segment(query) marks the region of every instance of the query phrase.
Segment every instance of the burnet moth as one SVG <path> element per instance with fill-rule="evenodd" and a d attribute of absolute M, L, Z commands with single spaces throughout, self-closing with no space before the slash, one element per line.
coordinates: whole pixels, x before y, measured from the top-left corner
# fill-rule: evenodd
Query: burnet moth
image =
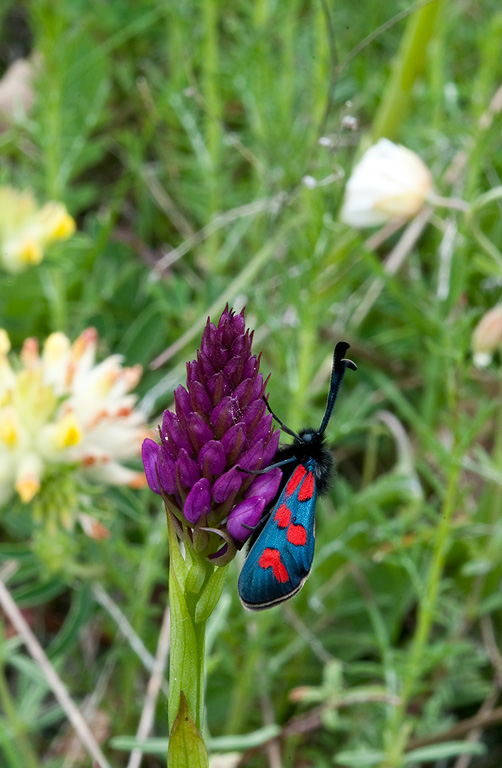
<path fill-rule="evenodd" d="M 252 610 L 262 610 L 278 604 L 292 597 L 301 589 L 311 570 L 314 553 L 315 531 L 315 509 L 317 496 L 327 493 L 331 484 L 333 472 L 333 458 L 325 443 L 324 434 L 332 414 L 337 395 L 346 369 L 357 370 L 356 364 L 344 357 L 350 345 L 341 341 L 335 347 L 330 386 L 324 417 L 318 430 L 307 428 L 297 434 L 280 421 L 266 402 L 268 408 L 283 431 L 295 438 L 293 443 L 282 447 L 276 453 L 274 464 L 261 471 L 267 472 L 274 467 L 282 466 L 283 475 L 275 505 L 255 536 L 239 577 L 238 588 L 240 599 L 245 608 Z"/>

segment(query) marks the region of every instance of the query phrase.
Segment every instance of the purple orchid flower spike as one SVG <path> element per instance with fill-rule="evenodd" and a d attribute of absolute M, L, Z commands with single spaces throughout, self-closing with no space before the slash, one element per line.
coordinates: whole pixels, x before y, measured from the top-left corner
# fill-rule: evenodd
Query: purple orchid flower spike
<path fill-rule="evenodd" d="M 226 565 L 251 534 L 265 508 L 276 496 L 282 473 L 278 467 L 262 475 L 252 473 L 271 464 L 278 447 L 280 431 L 272 428 L 272 415 L 268 413 L 263 399 L 267 382 L 259 372 L 260 359 L 251 352 L 253 333 L 245 329 L 244 310 L 238 314 L 226 306 L 216 327 L 208 318 L 196 359 L 187 364 L 187 388 L 180 385 L 174 392 L 175 412 L 165 411 L 160 432 L 160 445 L 150 438 L 143 442 L 142 453 L 146 477 L 151 490 L 161 495 L 169 512 L 174 516 L 180 535 L 189 535 L 195 549 L 216 565 Z"/>

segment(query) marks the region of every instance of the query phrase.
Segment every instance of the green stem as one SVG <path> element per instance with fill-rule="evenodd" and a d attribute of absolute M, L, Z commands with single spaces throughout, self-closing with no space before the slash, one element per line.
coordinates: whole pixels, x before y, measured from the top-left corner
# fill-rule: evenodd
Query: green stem
<path fill-rule="evenodd" d="M 191 716 L 198 730 L 202 731 L 204 715 L 204 654 L 206 621 L 196 622 L 195 615 L 197 603 L 194 595 L 186 591 L 189 565 L 182 557 L 175 531 L 168 512 L 168 523 L 170 558 L 169 576 L 170 594 L 170 611 L 171 637 L 168 715 L 170 728 L 172 728 L 180 706 L 180 693 L 184 693 Z"/>
<path fill-rule="evenodd" d="M 482 194 L 477 197 L 472 203 L 470 207 L 471 213 L 476 213 L 486 206 L 498 200 L 502 199 L 502 186 L 497 186 Z"/>
<path fill-rule="evenodd" d="M 310 311 L 308 309 L 303 316 L 302 322 L 299 333 L 299 337 L 297 371 L 297 385 L 288 419 L 290 424 L 297 425 L 303 423 L 305 416 L 304 412 L 308 404 L 308 394 L 310 383 L 312 379 L 313 361 L 313 352 L 316 348 L 316 331 Z"/>
<path fill-rule="evenodd" d="M 51 329 L 54 331 L 66 331 L 68 314 L 67 309 L 67 298 L 63 272 L 60 268 L 43 266 L 40 270 L 40 278 L 48 304 L 51 321 Z"/>
<path fill-rule="evenodd" d="M 498 186 L 476 197 L 466 215 L 466 220 L 478 244 L 496 263 L 502 271 L 502 253 L 495 245 L 485 234 L 482 230 L 477 219 L 477 214 L 485 207 L 492 203 L 502 199 L 502 186 Z"/>
<path fill-rule="evenodd" d="M 45 192 L 48 199 L 61 200 L 64 194 L 64 190 L 60 171 L 63 153 L 62 128 L 63 121 L 62 110 L 62 98 L 64 74 L 66 70 L 64 60 L 67 25 L 67 17 L 56 4 L 43 0 L 39 0 L 34 6 L 34 28 L 37 34 L 36 49 L 40 50 L 44 63 L 44 75 L 39 84 L 42 97 L 40 100 L 42 129 L 41 133 L 43 150 L 42 162 L 45 168 Z"/>
<path fill-rule="evenodd" d="M 179 768 L 206 768 L 209 763 L 202 735 L 204 725 L 205 639 L 207 622 L 221 595 L 228 567 L 213 566 L 205 557 L 198 554 L 186 530 L 184 540 L 185 545 L 183 556 L 171 513 L 167 510 L 170 558 L 169 579 L 169 589 L 171 637 L 168 712 L 170 727 L 170 736 L 168 754 L 168 766 Z"/>
<path fill-rule="evenodd" d="M 499 538 L 497 534 L 497 526 L 502 506 L 502 486 L 495 481 L 492 485 L 492 496 L 489 501 L 488 516 L 481 517 L 481 522 L 489 526 L 484 553 L 485 558 L 494 564 L 490 572 L 477 575 L 475 579 L 464 610 L 465 621 L 470 625 L 479 618 L 480 607 L 483 599 L 497 590 L 500 583 L 502 568 L 499 556 Z M 502 368 L 499 372 L 499 391 L 498 408 L 494 419 L 493 438 L 494 442 L 492 456 L 494 467 L 502 467 Z"/>
<path fill-rule="evenodd" d="M 248 640 L 233 690 L 231 699 L 229 703 L 225 733 L 230 736 L 242 731 L 255 707 L 256 684 L 258 667 L 265 664 L 263 657 L 263 649 L 266 643 L 266 639 L 273 630 L 275 618 L 272 611 L 263 611 L 253 616 L 247 623 Z"/>
<path fill-rule="evenodd" d="M 275 233 L 271 235 L 262 247 L 251 259 L 238 275 L 228 284 L 223 292 L 204 312 L 196 322 L 163 353 L 151 363 L 151 367 L 156 368 L 164 364 L 201 333 L 207 321 L 207 315 L 212 316 L 220 313 L 227 302 L 231 303 L 234 298 L 251 284 L 260 269 L 264 269 L 268 261 L 270 261 L 279 243 L 283 241 L 286 234 L 291 229 L 291 222 L 287 221 L 284 226 L 278 227 Z M 294 224 L 300 226 L 304 222 L 301 216 Z"/>
<path fill-rule="evenodd" d="M 502 253 L 484 233 L 478 223 L 474 218 L 470 218 L 470 225 L 471 231 L 478 244 L 495 262 L 502 272 Z"/>
<path fill-rule="evenodd" d="M 15 740 L 16 746 L 15 752 L 23 758 L 11 761 L 13 768 L 18 767 L 22 764 L 25 768 L 38 768 L 39 763 L 27 740 L 24 726 L 17 714 L 15 705 L 10 694 L 7 683 L 5 679 L 3 665 L 0 666 L 0 699 L 1 707 L 10 726 L 12 736 Z M 9 740 L 7 738 L 7 745 Z M 5 748 L 6 744 L 2 746 Z"/>
<path fill-rule="evenodd" d="M 495 467 L 502 467 L 502 369 L 499 373 L 499 407 L 495 422 L 493 456 L 493 462 Z M 495 534 L 495 527 L 499 518 L 502 505 L 502 486 L 499 484 L 494 484 L 493 493 L 492 510 L 490 522 L 493 529 L 493 534 Z M 495 540 L 495 535 L 493 535 L 492 540 Z"/>
<path fill-rule="evenodd" d="M 416 630 L 412 642 L 407 666 L 404 675 L 399 704 L 385 736 L 386 760 L 383 768 L 397 768 L 401 767 L 409 729 L 406 720 L 407 708 L 416 684 L 421 672 L 423 659 L 426 655 L 426 648 L 436 610 L 436 604 L 447 551 L 451 520 L 457 496 L 460 467 L 458 449 L 454 451 L 448 484 L 434 544 L 434 551 L 426 586 L 425 592 L 420 601 Z"/>
<path fill-rule="evenodd" d="M 205 0 L 202 4 L 203 18 L 203 25 L 205 32 L 204 46 L 202 87 L 206 105 L 206 143 L 210 160 L 209 177 L 209 208 L 207 214 L 207 220 L 211 220 L 220 207 L 219 177 L 222 142 L 222 110 L 219 89 L 218 28 L 218 15 L 219 3 L 215 0 Z M 217 267 L 218 251 L 221 240 L 219 232 L 215 231 L 209 236 L 206 246 L 206 251 L 210 269 Z"/>
<path fill-rule="evenodd" d="M 375 117 L 372 130 L 372 138 L 375 143 L 381 136 L 392 139 L 396 137 L 400 126 L 410 108 L 414 83 L 425 67 L 428 44 L 435 31 L 437 18 L 441 5 L 440 0 L 434 0 L 412 14 L 408 21 L 391 77 Z"/>

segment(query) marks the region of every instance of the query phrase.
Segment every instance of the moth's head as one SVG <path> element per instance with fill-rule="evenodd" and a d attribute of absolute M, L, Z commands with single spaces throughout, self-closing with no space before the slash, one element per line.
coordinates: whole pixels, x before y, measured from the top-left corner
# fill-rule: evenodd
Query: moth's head
<path fill-rule="evenodd" d="M 315 443 L 320 436 L 317 430 L 309 428 L 305 428 L 300 431 L 298 435 L 299 439 L 295 438 L 294 443 L 297 444 L 311 444 Z"/>

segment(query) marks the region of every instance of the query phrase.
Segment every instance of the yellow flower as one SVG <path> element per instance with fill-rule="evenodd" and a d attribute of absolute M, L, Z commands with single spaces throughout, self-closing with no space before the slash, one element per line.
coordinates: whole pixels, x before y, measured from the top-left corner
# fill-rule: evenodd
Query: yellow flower
<path fill-rule="evenodd" d="M 55 438 L 57 447 L 61 450 L 79 444 L 82 436 L 78 421 L 74 413 L 73 412 L 69 412 L 62 417 L 58 423 Z"/>
<path fill-rule="evenodd" d="M 0 328 L 0 356 L 6 355 L 10 350 L 11 346 L 9 338 L 5 330 Z"/>
<path fill-rule="evenodd" d="M 19 244 L 18 257 L 20 265 L 34 266 L 40 263 L 43 257 L 43 251 L 41 245 L 32 237 L 28 237 Z"/>
<path fill-rule="evenodd" d="M 45 248 L 55 241 L 64 240 L 71 236 L 75 230 L 75 223 L 62 203 L 50 202 L 39 208 L 32 193 L 28 191 L 19 192 L 9 186 L 0 188 L 0 263 L 9 273 L 21 272 L 29 266 L 37 265 L 42 261 Z"/>
<path fill-rule="evenodd" d="M 130 392 L 141 376 L 141 367 L 123 368 L 119 355 L 113 355 L 96 365 L 95 356 L 98 341 L 97 332 L 90 327 L 72 344 L 63 333 L 55 333 L 48 337 L 41 352 L 36 339 L 26 339 L 16 364 L 11 366 L 8 357 L 10 343 L 6 332 L 0 328 L 0 505 L 16 492 L 24 503 L 32 501 L 42 488 L 46 471 L 57 484 L 58 471 L 62 478 L 73 472 L 110 484 L 128 484 L 134 488 L 144 484 L 144 474 L 124 466 L 123 462 L 139 456 L 140 447 L 146 431 L 145 416 L 134 408 L 136 399 Z"/>
<path fill-rule="evenodd" d="M 65 206 L 60 203 L 51 202 L 44 205 L 39 211 L 38 216 L 40 227 L 44 234 L 45 242 L 49 243 L 55 240 L 64 240 L 71 236 L 75 230 L 75 221 L 67 212 Z"/>
<path fill-rule="evenodd" d="M 15 482 L 15 489 L 19 495 L 23 503 L 27 503 L 31 501 L 38 492 L 40 488 L 40 480 L 43 468 L 43 463 L 36 454 L 30 453 L 23 457 L 19 464 Z"/>
<path fill-rule="evenodd" d="M 8 406 L 0 410 L 0 439 L 9 450 L 15 448 L 19 441 L 19 421 L 15 410 L 12 406 Z"/>

